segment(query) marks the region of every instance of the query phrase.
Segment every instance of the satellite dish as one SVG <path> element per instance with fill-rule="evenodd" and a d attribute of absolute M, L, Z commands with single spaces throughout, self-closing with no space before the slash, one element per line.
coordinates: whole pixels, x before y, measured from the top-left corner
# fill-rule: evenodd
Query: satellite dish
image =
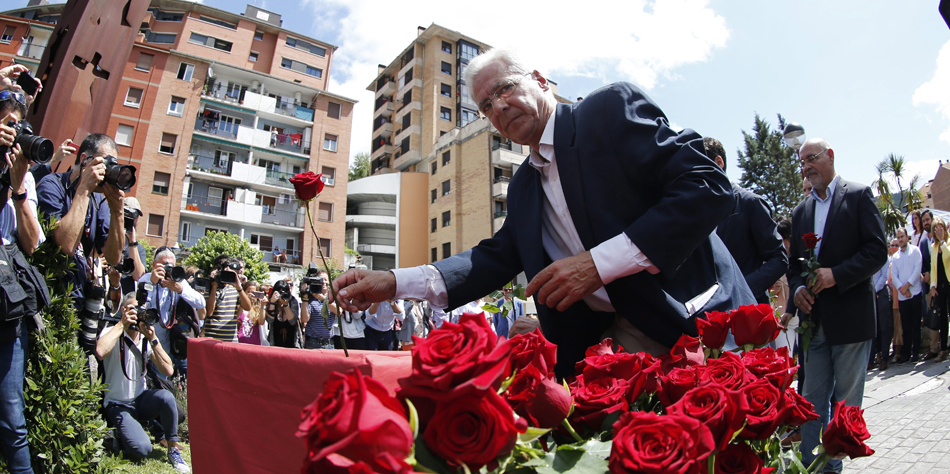
<path fill-rule="evenodd" d="M 214 73 L 212 68 L 209 65 L 207 74 L 209 78 L 213 78 L 214 77 Z"/>

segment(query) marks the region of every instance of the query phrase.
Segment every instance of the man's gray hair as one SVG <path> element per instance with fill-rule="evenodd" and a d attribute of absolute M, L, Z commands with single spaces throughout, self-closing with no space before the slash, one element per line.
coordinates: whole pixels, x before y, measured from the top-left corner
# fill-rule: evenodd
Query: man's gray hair
<path fill-rule="evenodd" d="M 481 71 L 488 65 L 496 62 L 500 62 L 505 65 L 509 75 L 522 74 L 527 74 L 531 72 L 528 68 L 524 66 L 517 54 L 510 50 L 500 49 L 489 49 L 471 60 L 465 69 L 463 79 L 464 83 L 470 87 L 474 100 L 474 80 Z"/>
<path fill-rule="evenodd" d="M 173 259 L 177 259 L 174 253 L 169 249 L 164 249 L 156 254 L 153 259 L 156 260 L 156 261 L 165 256 L 169 256 Z"/>
<path fill-rule="evenodd" d="M 126 306 L 131 302 L 136 300 L 136 292 L 132 291 L 132 292 L 125 293 L 121 299 L 120 303 L 117 307 L 114 317 L 120 320 L 122 319 L 122 309 Z"/>

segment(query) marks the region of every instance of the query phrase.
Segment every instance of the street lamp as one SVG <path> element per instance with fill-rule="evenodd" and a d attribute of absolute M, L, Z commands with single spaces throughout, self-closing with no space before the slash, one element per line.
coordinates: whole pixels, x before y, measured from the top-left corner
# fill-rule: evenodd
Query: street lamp
<path fill-rule="evenodd" d="M 787 124 L 783 132 L 783 139 L 786 145 L 791 148 L 797 153 L 800 148 L 805 142 L 805 130 L 800 124 L 793 122 L 788 124 Z"/>

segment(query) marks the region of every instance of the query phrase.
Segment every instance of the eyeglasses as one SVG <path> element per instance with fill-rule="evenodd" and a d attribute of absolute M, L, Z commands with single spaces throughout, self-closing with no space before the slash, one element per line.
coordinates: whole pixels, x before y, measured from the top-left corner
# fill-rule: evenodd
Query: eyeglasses
<path fill-rule="evenodd" d="M 495 101 L 503 98 L 507 100 L 513 91 L 515 87 L 521 83 L 525 76 L 532 74 L 530 73 L 526 73 L 510 78 L 495 86 L 488 98 L 484 99 L 479 106 L 480 113 L 489 118 L 493 112 L 493 104 Z"/>
<path fill-rule="evenodd" d="M 897 244 L 890 244 L 889 247 L 899 247 L 899 245 Z"/>
<path fill-rule="evenodd" d="M 0 92 L 0 101 L 6 101 L 12 98 L 21 104 L 26 105 L 26 96 L 21 93 L 5 90 Z"/>
<path fill-rule="evenodd" d="M 801 166 L 805 166 L 807 164 L 814 164 L 819 160 L 821 155 L 828 151 L 827 149 L 818 153 L 809 155 L 801 159 Z"/>

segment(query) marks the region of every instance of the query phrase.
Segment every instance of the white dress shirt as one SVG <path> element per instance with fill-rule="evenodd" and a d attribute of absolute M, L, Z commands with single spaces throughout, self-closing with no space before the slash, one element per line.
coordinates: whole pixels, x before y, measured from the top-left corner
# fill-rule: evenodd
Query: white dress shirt
<path fill-rule="evenodd" d="M 898 300 L 903 301 L 907 300 L 921 293 L 922 289 L 921 284 L 921 271 L 922 257 L 919 248 L 913 245 L 908 243 L 905 248 L 900 250 L 894 254 L 892 258 L 891 271 L 892 284 L 899 289 L 906 284 L 910 283 L 909 290 L 912 296 L 908 297 L 898 290 Z"/>
<path fill-rule="evenodd" d="M 404 321 L 406 317 L 402 304 L 397 298 L 396 305 L 398 312 L 393 310 L 392 305 L 388 302 L 383 302 L 378 305 L 376 314 L 367 310 L 366 313 L 365 325 L 377 331 L 385 332 L 393 329 L 396 319 Z"/>
<path fill-rule="evenodd" d="M 826 199 L 821 199 L 816 191 L 812 191 L 810 195 L 816 201 L 814 212 L 814 232 L 820 239 L 823 235 L 828 215 L 836 187 L 840 177 L 836 175 L 826 189 Z M 818 239 L 813 255 L 818 256 L 822 245 L 822 240 Z M 793 297 L 800 291 L 807 287 L 802 285 L 795 290 Z"/>
<path fill-rule="evenodd" d="M 542 245 L 550 258 L 555 261 L 577 255 L 585 251 L 570 214 L 557 169 L 554 144 L 555 113 L 549 117 L 539 144 L 539 150 L 532 150 L 528 163 L 541 173 L 541 182 L 545 197 L 542 219 Z M 595 266 L 602 281 L 606 284 L 619 278 L 646 270 L 654 275 L 659 271 L 624 232 L 590 249 Z M 442 276 L 433 265 L 426 265 L 412 268 L 391 270 L 396 278 L 396 298 L 420 298 L 428 300 L 433 308 L 445 309 L 448 303 L 447 291 Z M 611 312 L 615 311 L 603 286 L 583 300 L 595 311 Z"/>

